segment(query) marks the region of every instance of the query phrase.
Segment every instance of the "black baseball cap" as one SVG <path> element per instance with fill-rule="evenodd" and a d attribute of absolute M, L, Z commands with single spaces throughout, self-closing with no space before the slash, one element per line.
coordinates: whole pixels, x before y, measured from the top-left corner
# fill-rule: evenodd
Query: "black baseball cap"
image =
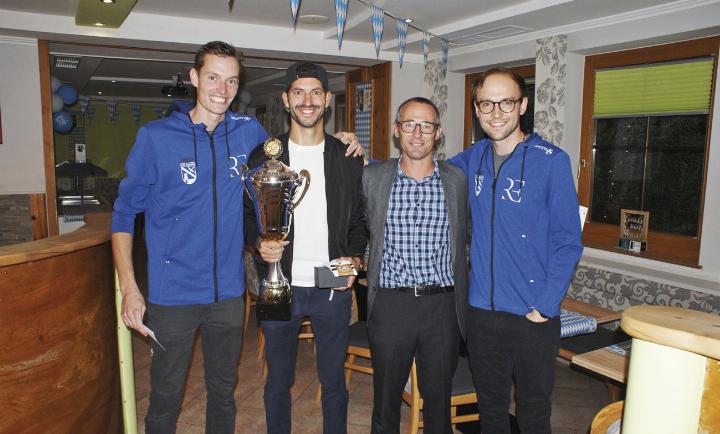
<path fill-rule="evenodd" d="M 286 72 L 285 85 L 285 90 L 289 89 L 294 81 L 301 78 L 315 78 L 319 80 L 322 86 L 324 91 L 328 91 L 328 82 L 326 70 L 321 66 L 317 64 L 309 62 L 298 62 L 289 66 Z"/>

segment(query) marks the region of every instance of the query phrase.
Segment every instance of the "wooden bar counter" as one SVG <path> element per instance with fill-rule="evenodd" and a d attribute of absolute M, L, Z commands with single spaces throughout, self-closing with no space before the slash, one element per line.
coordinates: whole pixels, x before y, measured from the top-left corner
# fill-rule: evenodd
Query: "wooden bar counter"
<path fill-rule="evenodd" d="M 0 433 L 118 433 L 122 431 L 117 350 L 113 271 L 109 230 L 110 214 L 89 214 L 85 225 L 76 231 L 63 235 L 0 248 Z"/>

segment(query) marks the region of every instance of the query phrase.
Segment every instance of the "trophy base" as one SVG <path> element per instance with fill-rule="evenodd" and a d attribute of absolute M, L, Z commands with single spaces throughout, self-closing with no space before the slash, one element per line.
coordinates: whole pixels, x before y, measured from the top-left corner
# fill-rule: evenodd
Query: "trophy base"
<path fill-rule="evenodd" d="M 268 303 L 261 299 L 258 299 L 256 305 L 256 319 L 263 320 L 290 321 L 292 314 L 292 306 L 290 302 L 284 303 Z"/>

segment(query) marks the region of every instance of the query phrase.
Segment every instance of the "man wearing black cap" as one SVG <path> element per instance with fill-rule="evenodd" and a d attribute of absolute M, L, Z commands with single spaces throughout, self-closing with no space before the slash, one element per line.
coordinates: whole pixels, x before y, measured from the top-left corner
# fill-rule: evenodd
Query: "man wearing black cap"
<path fill-rule="evenodd" d="M 291 65 L 286 72 L 286 86 L 281 98 L 290 117 L 290 131 L 279 137 L 283 145 L 283 152 L 279 159 L 295 171 L 308 170 L 311 178 L 309 189 L 294 213 L 293 223 L 287 241 L 262 240 L 254 224 L 246 224 L 246 240 L 254 242 L 264 262 L 280 262 L 284 274 L 290 282 L 293 290 L 292 317 L 290 321 L 261 321 L 266 341 L 265 347 L 268 370 L 264 398 L 268 434 L 291 434 L 291 387 L 293 383 L 298 333 L 301 320 L 307 316 L 311 319 L 316 346 L 318 376 L 322 387 L 323 428 L 325 434 L 346 434 L 348 395 L 344 375 L 344 362 L 347 348 L 352 299 L 351 288 L 355 277 L 348 277 L 347 286 L 326 290 L 315 287 L 314 267 L 339 258 L 351 261 L 358 270 L 367 240 L 361 201 L 362 159 L 344 157 L 346 147 L 338 140 L 324 132 L 324 116 L 331 100 L 325 68 L 316 64 L 303 62 Z M 266 160 L 261 148 L 250 155 L 249 166 L 256 167 Z M 245 222 L 255 222 L 253 204 L 245 199 Z"/>

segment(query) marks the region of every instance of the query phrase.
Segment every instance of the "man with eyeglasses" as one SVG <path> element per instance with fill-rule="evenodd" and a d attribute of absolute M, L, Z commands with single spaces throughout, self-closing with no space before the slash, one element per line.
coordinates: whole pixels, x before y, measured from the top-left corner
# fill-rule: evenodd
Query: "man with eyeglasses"
<path fill-rule="evenodd" d="M 551 393 L 553 388 L 555 362 L 559 347 L 560 325 L 560 305 L 582 252 L 581 233 L 577 197 L 568 155 L 560 148 L 544 140 L 537 134 L 526 134 L 520 128 L 520 117 L 527 109 L 524 80 L 507 69 L 492 69 L 480 77 L 473 86 L 472 95 L 478 119 L 488 137 L 449 160 L 464 171 L 468 178 L 470 210 L 473 221 L 470 253 L 471 271 L 466 319 L 466 339 L 484 434 L 510 433 L 508 414 L 513 376 L 515 380 L 516 416 L 522 433 L 550 433 Z"/>
<path fill-rule="evenodd" d="M 400 144 L 402 157 L 366 167 L 363 173 L 363 190 L 366 218 L 370 231 L 370 251 L 368 271 L 368 332 L 373 364 L 374 400 L 372 423 L 372 434 L 389 434 L 399 432 L 401 398 L 414 357 L 416 361 L 420 391 L 424 399 L 424 433 L 429 434 L 452 434 L 450 419 L 450 400 L 453 375 L 456 367 L 467 292 L 466 238 L 467 232 L 467 199 L 466 178 L 459 168 L 433 157 L 434 146 L 441 134 L 438 108 L 426 98 L 415 97 L 403 102 L 398 109 L 393 131 Z"/>

